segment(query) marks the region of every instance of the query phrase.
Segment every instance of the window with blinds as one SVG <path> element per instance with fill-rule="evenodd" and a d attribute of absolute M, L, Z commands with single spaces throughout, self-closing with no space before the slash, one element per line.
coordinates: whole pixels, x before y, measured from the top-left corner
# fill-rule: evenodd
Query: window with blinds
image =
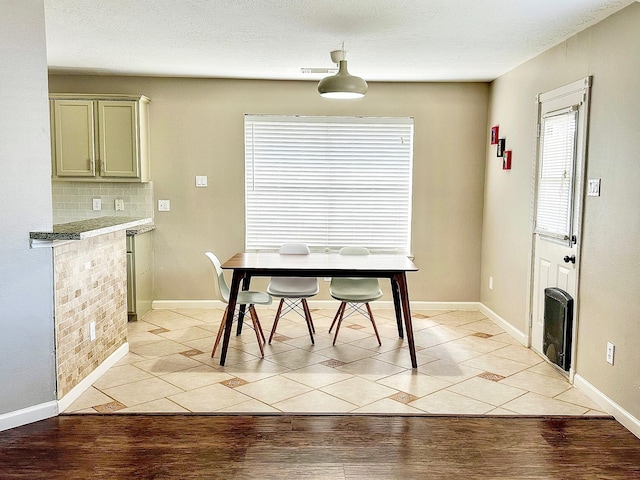
<path fill-rule="evenodd" d="M 245 157 L 246 251 L 275 250 L 285 243 L 304 242 L 314 251 L 334 251 L 346 245 L 362 245 L 375 252 L 410 253 L 413 138 L 413 118 L 316 117 L 245 115 Z"/>
<path fill-rule="evenodd" d="M 571 108 L 549 113 L 542 117 L 541 132 L 541 156 L 539 168 L 536 226 L 536 233 L 560 240 L 569 240 L 572 233 L 572 220 L 575 176 L 576 146 L 578 111 L 576 106 Z"/>

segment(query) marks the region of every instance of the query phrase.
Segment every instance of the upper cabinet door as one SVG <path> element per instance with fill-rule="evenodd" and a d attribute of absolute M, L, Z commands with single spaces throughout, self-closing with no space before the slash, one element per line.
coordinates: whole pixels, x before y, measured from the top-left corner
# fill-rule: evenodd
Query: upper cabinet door
<path fill-rule="evenodd" d="M 83 100 L 53 100 L 54 115 L 55 157 L 57 161 L 55 163 L 56 175 L 60 177 L 70 176 L 77 177 L 94 177 L 96 173 L 94 111 L 95 102 Z"/>
<path fill-rule="evenodd" d="M 139 168 L 138 102 L 132 101 L 98 101 L 99 151 L 100 175 L 104 177 L 129 177 L 136 178 L 140 176 Z"/>
<path fill-rule="evenodd" d="M 147 182 L 151 181 L 149 134 L 149 98 L 144 96 L 116 95 L 50 94 L 52 145 L 52 177 L 53 181 L 110 182 Z"/>

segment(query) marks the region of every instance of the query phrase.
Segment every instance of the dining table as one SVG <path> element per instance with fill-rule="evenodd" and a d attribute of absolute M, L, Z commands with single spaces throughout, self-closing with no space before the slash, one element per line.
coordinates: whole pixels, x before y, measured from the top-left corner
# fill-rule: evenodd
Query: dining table
<path fill-rule="evenodd" d="M 222 264 L 223 269 L 233 271 L 230 289 L 220 361 L 220 365 L 224 366 L 226 359 L 239 290 L 249 290 L 252 277 L 272 277 L 281 276 L 326 278 L 331 277 L 386 278 L 390 280 L 399 337 L 404 339 L 405 331 L 412 368 L 417 368 L 417 364 L 406 272 L 418 272 L 418 268 L 408 256 L 399 254 L 343 255 L 336 253 L 312 253 L 304 255 L 282 255 L 276 252 L 242 252 L 234 255 Z M 241 306 L 240 315 L 244 313 L 245 306 Z"/>

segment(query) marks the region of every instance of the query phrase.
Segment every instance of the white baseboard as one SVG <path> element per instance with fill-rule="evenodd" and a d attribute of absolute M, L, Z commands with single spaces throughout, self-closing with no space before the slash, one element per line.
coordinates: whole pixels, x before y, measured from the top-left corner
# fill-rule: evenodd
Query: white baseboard
<path fill-rule="evenodd" d="M 28 424 L 58 415 L 58 403 L 54 400 L 49 402 L 48 402 L 0 415 L 0 431 L 6 430 Z"/>
<path fill-rule="evenodd" d="M 479 303 L 479 311 L 485 315 L 504 330 L 507 333 L 523 345 L 528 347 L 530 346 L 529 342 L 530 340 L 528 335 L 520 331 L 492 310 L 481 303 Z"/>
<path fill-rule="evenodd" d="M 605 411 L 611 415 L 621 424 L 630 431 L 637 437 L 640 438 L 640 420 L 635 417 L 600 391 L 577 373 L 574 377 L 574 386 L 577 388 Z"/>
<path fill-rule="evenodd" d="M 59 412 L 63 412 L 76 400 L 97 380 L 129 352 L 129 343 L 127 342 L 122 345 L 86 377 L 80 382 L 73 389 L 57 402 Z"/>
<path fill-rule="evenodd" d="M 175 309 L 206 309 L 225 308 L 225 304 L 218 300 L 154 300 L 152 303 L 152 310 Z"/>
<path fill-rule="evenodd" d="M 224 308 L 226 304 L 217 300 L 154 300 L 152 303 L 152 309 L 156 310 L 163 309 L 201 309 Z M 478 302 L 435 302 L 413 301 L 410 308 L 417 310 L 454 310 L 477 311 L 480 305 Z M 338 304 L 337 300 L 308 300 L 310 308 L 337 308 Z M 389 301 L 376 301 L 373 306 L 379 308 L 393 308 L 393 303 L 390 299 Z"/>

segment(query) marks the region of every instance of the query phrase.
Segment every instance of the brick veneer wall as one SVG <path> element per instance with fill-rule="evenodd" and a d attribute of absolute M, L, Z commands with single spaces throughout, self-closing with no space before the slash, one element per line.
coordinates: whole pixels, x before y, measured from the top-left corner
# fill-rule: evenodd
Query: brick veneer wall
<path fill-rule="evenodd" d="M 59 400 L 95 369 L 127 340 L 127 283 L 125 230 L 81 240 L 68 242 L 54 248 L 55 307 L 57 380 L 57 395 Z M 93 320 L 96 324 L 96 339 L 92 342 L 90 338 L 90 324 Z"/>

